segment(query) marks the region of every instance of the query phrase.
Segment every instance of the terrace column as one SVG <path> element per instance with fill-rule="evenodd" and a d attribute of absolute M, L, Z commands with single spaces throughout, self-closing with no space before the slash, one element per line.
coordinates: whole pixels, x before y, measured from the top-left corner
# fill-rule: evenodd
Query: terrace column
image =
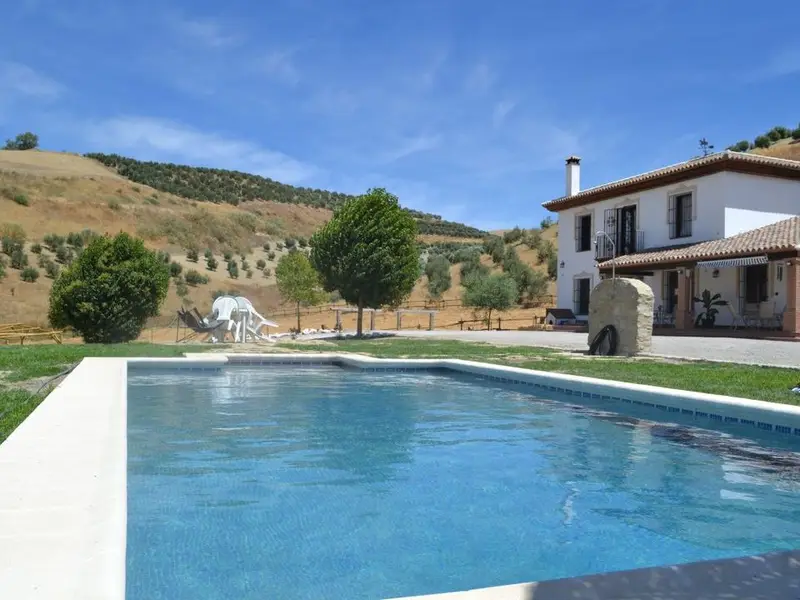
<path fill-rule="evenodd" d="M 676 318 L 676 329 L 681 330 L 688 330 L 693 328 L 694 322 L 692 312 L 693 303 L 692 294 L 692 271 L 688 269 L 679 273 L 678 278 Z"/>
<path fill-rule="evenodd" d="M 783 318 L 783 331 L 796 336 L 800 336 L 800 263 L 796 259 L 791 261 L 789 265 L 785 267 L 785 277 L 787 288 L 787 300 L 786 309 Z"/>

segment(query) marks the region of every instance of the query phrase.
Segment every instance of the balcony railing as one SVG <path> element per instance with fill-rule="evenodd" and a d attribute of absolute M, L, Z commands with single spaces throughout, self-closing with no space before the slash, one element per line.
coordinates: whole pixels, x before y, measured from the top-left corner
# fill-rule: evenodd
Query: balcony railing
<path fill-rule="evenodd" d="M 595 257 L 597 261 L 605 261 L 616 257 L 643 251 L 645 247 L 644 242 L 644 230 L 635 230 L 634 235 L 628 236 L 621 235 L 613 236 L 614 243 L 606 236 L 598 236 L 596 240 L 595 253 Z"/>

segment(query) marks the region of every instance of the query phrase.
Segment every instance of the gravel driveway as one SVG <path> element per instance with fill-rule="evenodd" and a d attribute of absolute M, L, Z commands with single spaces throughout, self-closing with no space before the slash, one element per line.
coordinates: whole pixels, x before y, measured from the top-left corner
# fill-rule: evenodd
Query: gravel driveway
<path fill-rule="evenodd" d="M 654 336 L 652 342 L 652 355 L 688 359 L 698 359 L 727 362 L 769 365 L 800 368 L 800 342 L 745 339 L 716 337 L 710 338 L 667 336 Z M 545 331 L 400 331 L 397 335 L 413 337 L 426 337 L 516 345 L 525 345 L 556 348 L 568 350 L 586 350 L 588 346 L 587 333 Z"/>

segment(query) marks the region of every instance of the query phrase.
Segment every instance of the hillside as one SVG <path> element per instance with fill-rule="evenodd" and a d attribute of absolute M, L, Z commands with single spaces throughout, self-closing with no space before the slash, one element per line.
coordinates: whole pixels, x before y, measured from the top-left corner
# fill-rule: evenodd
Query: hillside
<path fill-rule="evenodd" d="M 20 270 L 9 267 L 9 257 L 0 255 L 6 265 L 6 277 L 0 281 L 0 323 L 17 322 L 45 324 L 51 279 L 46 276 L 46 263 L 54 263 L 63 268 L 54 252 L 45 247 L 36 253 L 46 236 L 75 234 L 89 230 L 99 234 L 123 231 L 143 237 L 151 248 L 164 252 L 186 272 L 192 268 L 208 279 L 208 283 L 188 287 L 188 297 L 180 298 L 173 284 L 162 312 L 165 325 L 181 304 L 196 305 L 201 312 L 208 310 L 215 290 L 231 291 L 247 296 L 265 314 L 281 310 L 281 301 L 275 285 L 274 272 L 277 261 L 285 251 L 285 240 L 307 238 L 332 216 L 329 207 L 347 196 L 272 183 L 284 192 L 290 188 L 298 192 L 291 196 L 280 196 L 281 201 L 239 197 L 237 202 L 199 201 L 128 179 L 118 171 L 91 159 L 72 154 L 34 151 L 0 151 L 0 237 L 10 232 L 23 232 L 29 264 L 40 269 L 40 278 L 34 282 L 22 282 Z M 470 245 L 480 244 L 479 230 L 420 213 L 413 213 L 421 226 L 420 242 L 426 244 L 452 243 Z M 243 255 L 253 277 L 249 279 L 243 267 L 238 279 L 232 279 L 225 270 L 224 252 L 234 253 L 240 266 Z M 418 305 L 428 296 L 423 276 L 409 300 Z M 214 271 L 208 271 L 203 254 L 210 250 L 221 265 Z M 454 307 L 455 313 L 442 316 L 452 321 L 471 317 L 470 310 Z M 454 303 L 461 293 L 456 272 L 453 288 L 444 295 Z M 544 269 L 530 255 L 531 251 L 521 247 L 518 254 L 537 269 Z M 197 264 L 186 259 L 188 248 L 196 248 L 200 255 Z M 195 181 L 196 188 L 180 188 L 186 194 L 201 186 Z M 258 261 L 265 261 L 264 271 L 257 268 Z M 230 172 L 206 170 L 226 176 Z M 326 200 L 315 204 L 314 198 Z M 253 176 L 239 174 L 247 180 Z"/>
<path fill-rule="evenodd" d="M 85 156 L 101 163 L 131 181 L 186 198 L 199 201 L 237 205 L 248 202 L 268 200 L 279 203 L 303 205 L 333 210 L 352 197 L 351 195 L 288 185 L 260 176 L 229 170 L 193 167 L 168 163 L 145 162 L 116 155 L 93 153 Z M 409 210 L 417 221 L 419 233 L 454 236 L 465 238 L 482 238 L 487 232 L 462 224 L 444 220 L 438 215 Z"/>
<path fill-rule="evenodd" d="M 783 139 L 766 148 L 757 148 L 750 150 L 751 153 L 779 158 L 800 161 L 800 140 Z"/>

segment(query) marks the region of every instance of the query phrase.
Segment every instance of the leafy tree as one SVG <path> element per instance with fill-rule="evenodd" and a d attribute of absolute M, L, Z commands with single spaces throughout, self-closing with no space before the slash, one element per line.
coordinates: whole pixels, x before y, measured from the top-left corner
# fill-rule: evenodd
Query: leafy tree
<path fill-rule="evenodd" d="M 238 265 L 235 260 L 230 260 L 227 264 L 227 271 L 230 277 L 234 279 L 238 279 L 239 274 L 239 270 Z"/>
<path fill-rule="evenodd" d="M 450 269 L 450 262 L 442 255 L 433 255 L 427 262 L 425 266 L 425 271 L 428 281 L 427 285 L 429 296 L 434 299 L 440 299 L 443 293 L 450 289 L 452 283 Z"/>
<path fill-rule="evenodd" d="M 506 232 L 503 236 L 503 241 L 507 244 L 511 244 L 516 242 L 522 239 L 525 232 L 516 225 L 514 228 Z"/>
<path fill-rule="evenodd" d="M 206 249 L 204 253 L 204 256 L 206 260 L 207 260 L 213 257 L 214 256 L 212 250 L 210 249 Z"/>
<path fill-rule="evenodd" d="M 535 249 L 539 246 L 542 241 L 542 235 L 540 230 L 536 229 L 528 230 L 523 238 L 522 242 L 526 245 L 531 249 Z"/>
<path fill-rule="evenodd" d="M 233 258 L 233 253 L 230 251 L 226 251 L 223 253 L 223 257 L 226 262 L 226 263 L 231 261 Z"/>
<path fill-rule="evenodd" d="M 218 261 L 212 256 L 206 259 L 206 266 L 208 270 L 212 271 L 216 271 L 216 270 L 218 266 Z"/>
<path fill-rule="evenodd" d="M 72 261 L 73 257 L 73 253 L 71 249 L 63 245 L 56 247 L 55 255 L 58 263 L 64 264 L 68 264 Z"/>
<path fill-rule="evenodd" d="M 797 127 L 797 128 L 793 130 L 791 135 L 793 140 L 800 140 L 800 126 Z"/>
<path fill-rule="evenodd" d="M 169 253 L 165 251 L 158 251 L 157 254 L 157 258 L 166 265 L 169 265 L 171 261 L 171 258 Z"/>
<path fill-rule="evenodd" d="M 268 258 L 270 261 L 275 260 L 276 256 L 276 254 L 274 251 L 270 251 L 268 254 Z"/>
<path fill-rule="evenodd" d="M 285 301 L 296 303 L 297 331 L 301 331 L 300 306 L 310 306 L 319 304 L 324 301 L 325 297 L 319 275 L 312 265 L 309 259 L 303 252 L 291 252 L 281 257 L 276 268 L 276 274 L 278 290 Z"/>
<path fill-rule="evenodd" d="M 257 269 L 262 270 L 266 267 L 266 261 L 263 259 L 258 259 L 256 263 L 256 265 Z"/>
<path fill-rule="evenodd" d="M 298 246 L 301 248 L 306 248 L 308 245 L 308 240 L 304 237 L 300 236 L 302 237 L 298 237 L 297 242 Z"/>
<path fill-rule="evenodd" d="M 471 276 L 480 275 L 487 275 L 489 272 L 489 268 L 480 262 L 480 254 L 477 254 L 462 262 L 460 270 L 462 282 Z"/>
<path fill-rule="evenodd" d="M 47 249 L 52 252 L 55 252 L 57 248 L 65 243 L 65 239 L 63 237 L 56 234 L 46 234 L 43 239 L 44 244 Z"/>
<path fill-rule="evenodd" d="M 17 135 L 13 140 L 7 140 L 4 149 L 9 150 L 31 150 L 37 148 L 39 144 L 38 136 L 30 132 L 26 132 Z"/>
<path fill-rule="evenodd" d="M 208 283 L 208 278 L 197 271 L 193 269 L 189 269 L 184 276 L 185 281 L 188 285 L 195 286 Z"/>
<path fill-rule="evenodd" d="M 756 137 L 754 141 L 754 146 L 757 148 L 768 148 L 772 142 L 768 136 L 764 135 L 759 135 L 761 136 Z"/>
<path fill-rule="evenodd" d="M 791 130 L 785 127 L 781 126 L 774 127 L 766 134 L 769 139 L 774 142 L 787 138 L 791 136 Z"/>
<path fill-rule="evenodd" d="M 178 277 L 182 273 L 183 269 L 181 264 L 174 261 L 170 263 L 169 269 L 171 277 Z"/>
<path fill-rule="evenodd" d="M 540 229 L 543 230 L 547 229 L 553 225 L 554 223 L 553 219 L 549 216 L 545 217 L 540 223 Z"/>
<path fill-rule="evenodd" d="M 491 319 L 492 311 L 502 311 L 507 310 L 515 304 L 518 294 L 517 286 L 513 278 L 508 273 L 497 273 L 488 275 L 478 275 L 468 278 L 464 285 L 464 291 L 462 297 L 463 305 L 486 311 L 487 323 L 487 329 L 491 329 Z"/>
<path fill-rule="evenodd" d="M 557 252 L 555 247 L 553 243 L 549 240 L 542 240 L 537 249 L 538 258 L 539 264 L 549 261 L 551 256 L 556 256 Z"/>
<path fill-rule="evenodd" d="M 739 152 L 746 152 L 750 147 L 750 143 L 746 140 L 742 140 L 728 147 L 728 150 Z"/>
<path fill-rule="evenodd" d="M 268 242 L 267 242 L 263 244 L 263 250 L 266 252 L 270 252 L 271 250 L 271 244 Z"/>
<path fill-rule="evenodd" d="M 33 282 L 37 281 L 39 277 L 39 273 L 38 269 L 29 266 L 23 269 L 20 276 L 21 280 L 27 282 Z"/>
<path fill-rule="evenodd" d="M 22 246 L 16 246 L 11 255 L 11 259 L 10 264 L 13 269 L 21 270 L 28 266 L 28 256 L 23 250 Z"/>
<path fill-rule="evenodd" d="M 123 232 L 114 237 L 99 237 L 91 241 L 79 258 L 58 277 L 51 288 L 49 318 L 54 327 L 72 327 L 88 343 L 115 343 L 135 340 L 140 334 L 147 319 L 157 315 L 161 304 L 166 297 L 169 284 L 169 269 L 154 252 L 145 248 L 143 241 Z"/>
<path fill-rule="evenodd" d="M 505 248 L 502 238 L 493 235 L 485 238 L 484 241 L 484 248 L 486 253 L 490 255 L 495 264 L 500 264 L 504 258 Z"/>
<path fill-rule="evenodd" d="M 58 264 L 50 260 L 44 263 L 44 268 L 47 276 L 51 279 L 55 279 L 59 274 L 60 269 Z"/>
<path fill-rule="evenodd" d="M 187 251 L 187 252 L 186 256 L 188 261 L 195 263 L 197 263 L 199 259 L 199 255 L 197 249 L 191 248 Z"/>
<path fill-rule="evenodd" d="M 363 308 L 378 308 L 384 305 L 397 305 L 411 292 L 419 274 L 419 252 L 416 242 L 416 223 L 409 213 L 400 207 L 397 197 L 381 188 L 369 190 L 363 195 L 347 202 L 335 212 L 333 218 L 312 237 L 311 263 L 319 271 L 326 291 L 338 290 L 345 300 L 358 308 L 357 334 L 362 335 Z"/>
<path fill-rule="evenodd" d="M 181 298 L 185 298 L 189 293 L 189 289 L 186 283 L 183 279 L 177 279 L 176 282 L 176 294 Z"/>
<path fill-rule="evenodd" d="M 552 280 L 557 280 L 558 272 L 558 262 L 556 254 L 552 254 L 547 260 L 547 267 L 548 277 Z"/>

